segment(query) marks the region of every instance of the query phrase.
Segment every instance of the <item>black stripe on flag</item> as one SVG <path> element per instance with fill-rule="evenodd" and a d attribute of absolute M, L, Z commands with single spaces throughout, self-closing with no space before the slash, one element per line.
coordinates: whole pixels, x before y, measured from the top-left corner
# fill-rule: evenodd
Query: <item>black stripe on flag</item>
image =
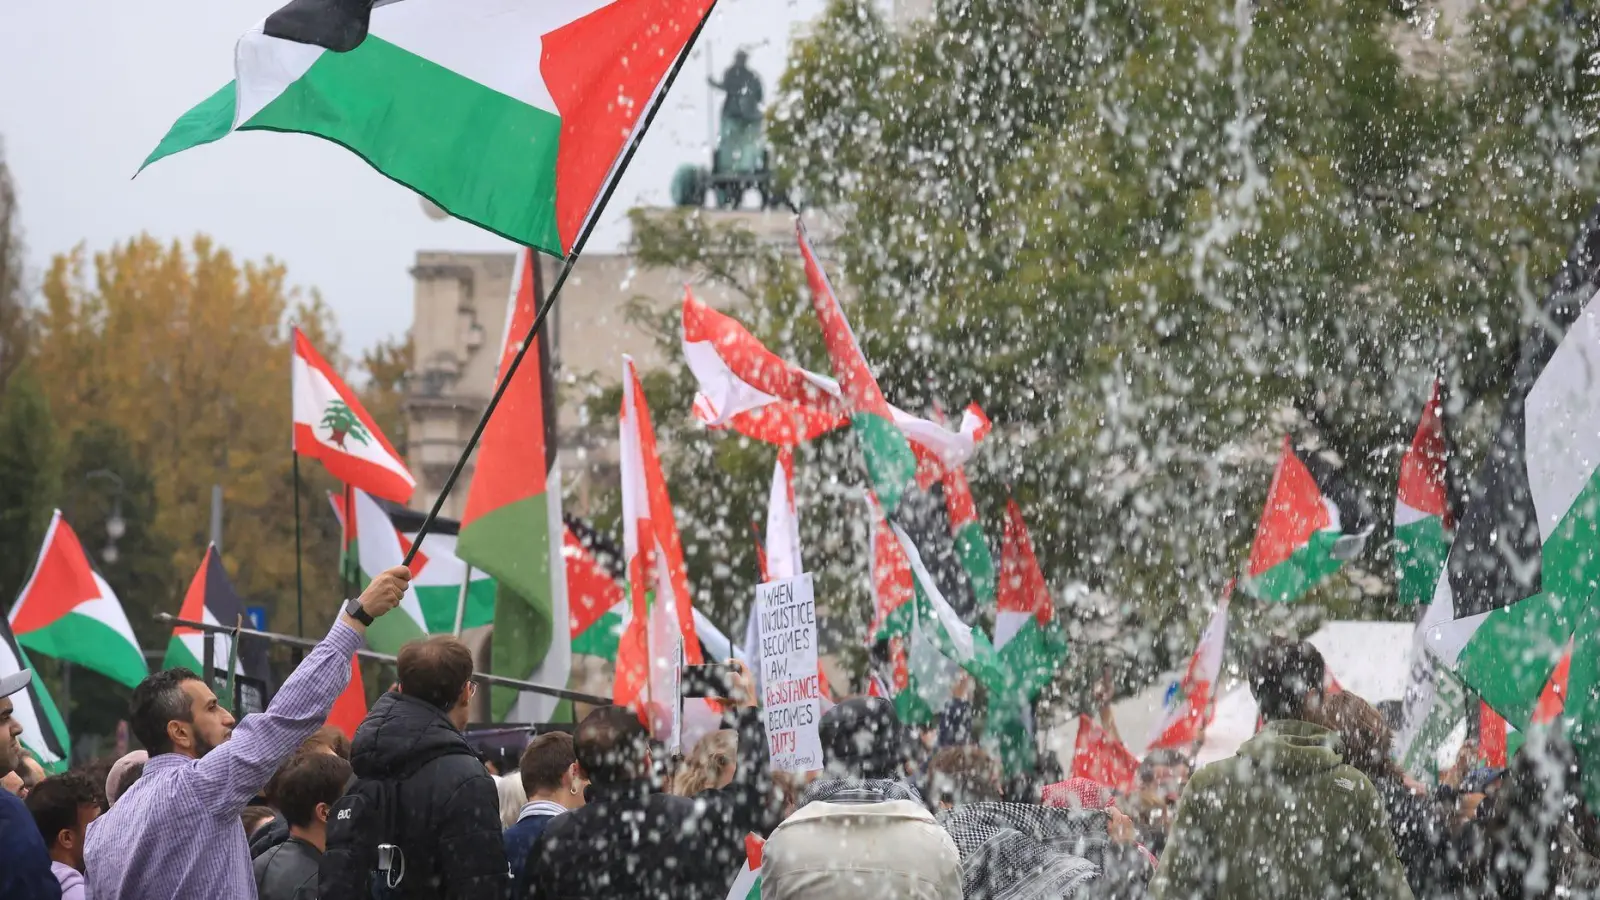
<path fill-rule="evenodd" d="M 358 47 L 367 36 L 372 8 L 385 3 L 371 0 L 294 0 L 267 17 L 262 30 L 268 36 L 300 43 L 316 45 L 335 52 L 347 52 Z"/>
<path fill-rule="evenodd" d="M 1458 526 L 1448 564 L 1454 619 L 1464 618 L 1507 607 L 1542 591 L 1542 547 L 1539 525 L 1528 478 L 1525 411 L 1527 397 L 1569 329 L 1600 284 L 1600 206 L 1595 207 L 1580 228 L 1568 258 L 1557 275 L 1535 319 L 1527 325 L 1499 427 L 1487 455 L 1469 489 L 1465 513 Z"/>

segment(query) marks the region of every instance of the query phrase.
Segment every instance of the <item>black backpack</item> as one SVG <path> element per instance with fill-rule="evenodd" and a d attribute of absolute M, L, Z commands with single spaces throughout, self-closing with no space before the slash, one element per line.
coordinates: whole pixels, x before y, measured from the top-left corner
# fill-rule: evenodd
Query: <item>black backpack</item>
<path fill-rule="evenodd" d="M 401 844 L 401 785 L 429 762 L 451 753 L 447 751 L 413 760 L 404 770 L 386 778 L 355 778 L 347 791 L 330 810 L 326 831 L 326 849 L 319 862 L 318 893 L 323 898 L 389 900 L 403 896 L 413 885 L 406 882 L 405 848 Z"/>

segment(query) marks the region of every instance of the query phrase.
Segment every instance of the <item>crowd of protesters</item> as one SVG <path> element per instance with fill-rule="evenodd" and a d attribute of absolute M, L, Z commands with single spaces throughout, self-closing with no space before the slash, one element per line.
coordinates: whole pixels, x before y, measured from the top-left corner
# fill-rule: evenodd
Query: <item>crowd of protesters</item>
<path fill-rule="evenodd" d="M 27 687 L 30 672 L 0 678 L 0 894 L 6 900 L 180 900 L 217 897 L 304 900 L 340 897 L 565 900 L 569 898 L 723 898 L 762 838 L 760 896 L 773 900 L 900 897 L 954 900 L 1269 898 L 1543 898 L 1600 896 L 1600 825 L 1580 798 L 1575 754 L 1558 736 L 1535 732 L 1507 770 L 1473 769 L 1469 752 L 1432 787 L 1409 779 L 1393 761 L 1391 728 L 1377 708 L 1351 693 L 1326 694 L 1323 660 L 1308 643 L 1274 642 L 1255 655 L 1247 673 L 1263 725 L 1231 758 L 1194 771 L 1181 753 L 1152 752 L 1126 792 L 1085 779 L 1019 779 L 973 741 L 969 697 L 958 696 L 931 746 L 899 721 L 892 702 L 871 696 L 848 699 L 828 710 L 820 724 L 824 769 L 801 779 L 771 770 L 752 675 L 738 662 L 726 727 L 706 735 L 682 758 L 662 753 L 635 712 L 597 707 L 569 732 L 539 733 L 515 760 L 484 761 L 464 736 L 474 688 L 471 653 L 457 639 L 439 636 L 409 644 L 397 659 L 397 684 L 376 702 L 352 740 L 324 724 L 367 623 L 398 605 L 409 575 L 399 568 L 377 578 L 288 679 L 265 711 L 237 723 L 199 676 L 180 667 L 151 675 L 134 692 L 129 725 L 146 750 L 49 777 L 21 747 L 9 696 Z"/>

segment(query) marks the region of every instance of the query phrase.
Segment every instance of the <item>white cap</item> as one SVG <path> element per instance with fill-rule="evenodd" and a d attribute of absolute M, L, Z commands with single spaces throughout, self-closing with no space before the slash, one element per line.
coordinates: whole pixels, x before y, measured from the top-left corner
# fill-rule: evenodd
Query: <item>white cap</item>
<path fill-rule="evenodd" d="M 20 671 L 0 676 L 0 697 L 6 697 L 24 689 L 29 685 L 33 677 L 32 669 L 21 669 Z"/>

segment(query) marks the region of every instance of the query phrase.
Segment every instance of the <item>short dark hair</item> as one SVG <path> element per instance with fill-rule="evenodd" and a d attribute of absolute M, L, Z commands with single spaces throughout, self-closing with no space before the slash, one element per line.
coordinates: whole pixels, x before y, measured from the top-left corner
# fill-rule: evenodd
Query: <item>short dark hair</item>
<path fill-rule="evenodd" d="M 1159 748 L 1150 751 L 1141 761 L 1137 770 L 1137 780 L 1142 784 L 1149 784 L 1155 779 L 1157 767 L 1175 767 L 1180 766 L 1191 767 L 1191 760 L 1179 750 L 1167 748 Z"/>
<path fill-rule="evenodd" d="M 999 801 L 1003 798 L 1000 785 L 1001 768 L 994 758 L 977 746 L 958 746 L 941 749 L 929 761 L 926 776 L 927 800 L 931 803 L 948 803 L 955 807 L 973 803 Z"/>
<path fill-rule="evenodd" d="M 902 771 L 906 755 L 905 741 L 897 714 L 891 701 L 880 697 L 856 697 L 838 703 L 823 715 L 819 727 L 819 734 L 825 767 L 830 775 L 871 779 L 894 778 Z"/>
<path fill-rule="evenodd" d="M 1325 663 L 1319 651 L 1310 642 L 1277 640 L 1266 645 L 1253 657 L 1247 673 L 1253 694 L 1264 718 L 1268 720 L 1303 719 L 1306 714 L 1305 702 L 1308 694 L 1315 692 L 1320 696 L 1325 678 Z"/>
<path fill-rule="evenodd" d="M 518 766 L 525 795 L 531 796 L 538 792 L 558 789 L 561 785 L 562 776 L 576 760 L 573 736 L 559 731 L 539 735 L 529 742 L 521 755 Z"/>
<path fill-rule="evenodd" d="M 322 748 L 347 761 L 351 758 L 351 748 L 349 739 L 340 728 L 330 725 L 325 725 L 302 743 L 301 750 L 306 751 L 315 748 Z"/>
<path fill-rule="evenodd" d="M 473 661 L 470 650 L 458 639 L 449 635 L 438 635 L 426 639 L 409 643 L 402 648 L 397 659 L 397 670 L 401 693 L 445 710 L 453 708 L 473 672 Z"/>
<path fill-rule="evenodd" d="M 240 814 L 242 823 L 246 833 L 247 837 L 251 835 L 264 824 L 277 818 L 277 812 L 270 807 L 259 805 L 248 805 Z"/>
<path fill-rule="evenodd" d="M 70 771 L 41 780 L 29 793 L 25 803 L 47 847 L 54 846 L 60 831 L 74 829 L 77 825 L 80 806 L 100 806 L 93 780 L 81 771 Z"/>
<path fill-rule="evenodd" d="M 168 723 L 172 721 L 193 722 L 193 710 L 190 698 L 183 692 L 182 683 L 189 681 L 202 681 L 199 675 L 185 667 L 175 667 L 154 673 L 144 678 L 134 690 L 130 706 L 129 723 L 134 735 L 152 756 L 173 751 L 173 745 L 167 731 Z"/>
<path fill-rule="evenodd" d="M 607 706 L 594 709 L 579 725 L 573 740 L 575 757 L 586 776 L 593 782 L 600 785 L 613 784 L 640 778 L 649 750 L 649 735 L 636 713 L 626 707 Z"/>
<path fill-rule="evenodd" d="M 276 786 L 276 793 L 273 799 L 290 827 L 303 827 L 310 824 L 314 818 L 318 803 L 335 804 L 343 794 L 353 771 L 350 763 L 335 755 L 321 752 L 297 753 L 281 773 Z"/>

